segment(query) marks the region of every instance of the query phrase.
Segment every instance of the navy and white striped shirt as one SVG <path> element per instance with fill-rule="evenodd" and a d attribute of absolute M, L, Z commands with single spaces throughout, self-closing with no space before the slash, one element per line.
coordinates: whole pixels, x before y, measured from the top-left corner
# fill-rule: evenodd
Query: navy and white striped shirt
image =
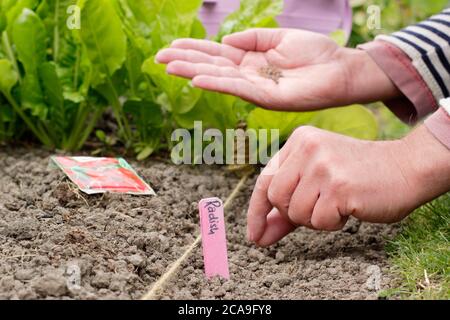
<path fill-rule="evenodd" d="M 429 87 L 437 101 L 450 97 L 450 9 L 446 9 L 441 13 L 432 17 L 425 21 L 406 28 L 389 36 L 385 35 L 378 36 L 376 39 L 386 41 L 391 43 L 398 47 L 406 53 L 412 61 L 413 64 Z"/>

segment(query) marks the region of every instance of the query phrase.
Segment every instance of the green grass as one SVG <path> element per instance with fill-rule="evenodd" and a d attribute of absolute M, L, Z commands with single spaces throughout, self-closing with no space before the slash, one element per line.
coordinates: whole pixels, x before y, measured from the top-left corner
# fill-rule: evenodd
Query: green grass
<path fill-rule="evenodd" d="M 392 297 L 404 299 L 450 299 L 450 193 L 449 193 L 415 211 L 402 225 L 402 229 L 398 236 L 386 246 L 393 268 L 393 272 L 398 276 L 399 282 L 398 287 L 381 293 L 379 297 Z M 389 140 L 401 138 L 407 134 L 412 128 L 402 123 L 390 110 L 380 103 L 369 105 L 379 120 L 380 128 L 379 140 Z"/>
<path fill-rule="evenodd" d="M 385 296 L 396 296 L 403 299 L 450 299 L 450 193 L 417 210 L 403 223 L 401 234 L 389 244 L 387 248 L 393 265 L 393 271 L 399 276 L 401 285 L 397 288 L 384 293 Z"/>

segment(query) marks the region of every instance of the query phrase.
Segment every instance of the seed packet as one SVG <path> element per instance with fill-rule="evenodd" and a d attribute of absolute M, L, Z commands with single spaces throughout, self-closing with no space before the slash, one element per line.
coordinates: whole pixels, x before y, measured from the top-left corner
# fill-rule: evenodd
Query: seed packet
<path fill-rule="evenodd" d="M 108 158 L 86 157 L 64 157 L 54 156 L 50 160 L 65 173 L 72 182 L 76 184 L 81 191 L 87 194 L 95 194 L 111 192 L 112 193 L 120 193 L 136 195 L 155 195 L 154 190 L 141 178 L 137 174 L 129 164 L 123 158 Z"/>

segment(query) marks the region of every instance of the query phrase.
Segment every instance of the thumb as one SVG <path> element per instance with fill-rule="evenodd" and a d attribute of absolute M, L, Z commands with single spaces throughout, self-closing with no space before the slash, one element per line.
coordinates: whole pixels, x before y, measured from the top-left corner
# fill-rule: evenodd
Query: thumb
<path fill-rule="evenodd" d="M 246 31 L 236 33 L 226 36 L 222 39 L 222 43 L 244 50 L 249 51 L 254 51 L 265 52 L 278 46 L 282 40 L 287 30 L 281 29 L 272 29 L 258 28 L 256 29 L 250 29 Z"/>

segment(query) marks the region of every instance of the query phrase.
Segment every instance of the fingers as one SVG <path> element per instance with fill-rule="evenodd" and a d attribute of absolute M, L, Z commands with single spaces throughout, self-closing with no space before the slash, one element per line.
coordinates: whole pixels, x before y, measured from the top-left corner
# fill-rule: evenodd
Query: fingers
<path fill-rule="evenodd" d="M 288 219 L 288 211 L 292 196 L 298 185 L 300 181 L 300 177 L 298 168 L 299 164 L 295 159 L 289 158 L 284 164 L 277 172 L 273 178 L 269 187 L 268 192 L 268 196 L 269 200 L 274 207 L 276 207 L 285 218 Z"/>
<path fill-rule="evenodd" d="M 319 197 L 319 186 L 306 176 L 302 178 L 302 179 L 293 193 L 289 204 L 288 213 L 288 217 L 291 222 L 295 225 L 299 226 L 303 226 L 314 229 L 314 227 L 311 222 L 311 218 L 316 204 Z"/>
<path fill-rule="evenodd" d="M 270 185 L 273 176 L 269 175 L 261 174 L 258 178 L 254 188 L 252 196 L 250 201 L 249 208 L 247 216 L 247 230 L 248 240 L 252 242 L 258 242 L 264 234 L 267 224 L 267 218 L 268 214 L 272 211 L 273 207 L 269 200 L 267 195 L 267 191 Z"/>
<path fill-rule="evenodd" d="M 340 230 L 344 227 L 348 220 L 348 216 L 342 216 L 339 211 L 337 206 L 332 206 L 333 200 L 325 196 L 320 196 L 314 208 L 311 219 L 311 223 L 314 228 L 319 230 L 330 231 L 336 231 Z"/>
<path fill-rule="evenodd" d="M 194 50 L 205 53 L 212 56 L 221 56 L 225 58 L 230 60 L 237 65 L 240 64 L 245 54 L 245 51 L 228 45 L 218 43 L 213 41 L 193 39 L 179 39 L 172 42 L 171 48 L 186 49 Z"/>
<path fill-rule="evenodd" d="M 246 31 L 235 33 L 224 37 L 222 41 L 224 44 L 240 49 L 247 51 L 252 51 L 265 52 L 278 46 L 282 42 L 283 37 L 286 33 L 286 29 L 271 29 L 259 28 L 257 29 L 250 29 Z"/>
<path fill-rule="evenodd" d="M 289 222 L 277 209 L 273 209 L 267 217 L 267 226 L 261 238 L 257 241 L 257 245 L 262 247 L 266 247 L 271 245 L 277 242 L 296 229 L 296 227 Z"/>
<path fill-rule="evenodd" d="M 230 77 L 211 76 L 205 75 L 201 75 L 194 78 L 192 82 L 193 86 L 203 89 L 232 95 L 240 97 L 248 101 L 255 102 L 259 100 L 264 100 L 264 96 L 257 97 L 258 93 L 262 93 L 253 83 L 248 80 L 242 78 Z"/>
<path fill-rule="evenodd" d="M 212 56 L 208 54 L 199 51 L 193 50 L 189 50 L 172 48 L 164 49 L 159 51 L 156 57 L 157 62 L 167 64 L 173 61 L 179 60 L 188 62 L 193 63 L 203 63 L 212 64 L 218 66 L 227 66 L 231 67 L 236 66 L 232 61 L 223 57 L 216 56 Z"/>
<path fill-rule="evenodd" d="M 247 232 L 249 241 L 256 242 L 260 240 L 264 233 L 268 222 L 267 219 L 268 214 L 273 210 L 274 206 L 270 201 L 268 195 L 268 191 L 274 175 L 287 159 L 291 151 L 292 143 L 288 141 L 284 147 L 276 154 L 259 176 L 254 188 L 252 196 L 250 200 L 247 218 Z"/>
<path fill-rule="evenodd" d="M 237 68 L 229 67 L 221 67 L 214 65 L 202 63 L 193 63 L 182 61 L 174 61 L 169 63 L 167 67 L 167 72 L 172 75 L 176 75 L 182 77 L 190 79 L 200 75 L 205 75 L 217 77 L 238 78 L 243 78 L 240 72 Z"/>

